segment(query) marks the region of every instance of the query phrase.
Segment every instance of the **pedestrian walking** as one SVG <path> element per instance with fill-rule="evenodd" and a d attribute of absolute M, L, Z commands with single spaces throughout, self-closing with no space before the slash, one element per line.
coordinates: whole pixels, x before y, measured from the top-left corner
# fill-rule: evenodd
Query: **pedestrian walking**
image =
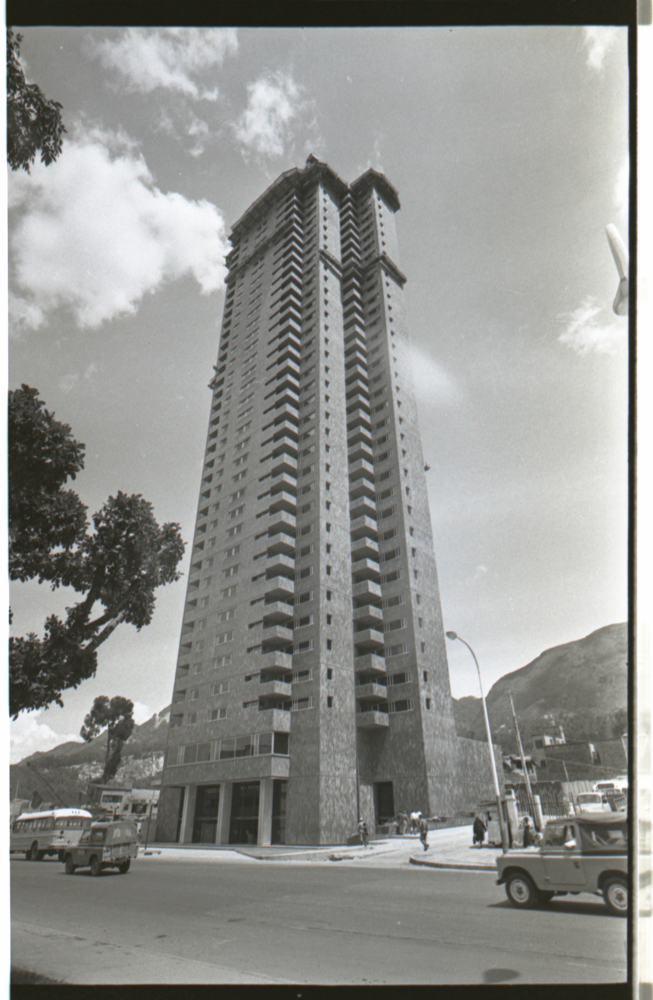
<path fill-rule="evenodd" d="M 428 834 L 428 823 L 426 819 L 420 816 L 418 823 L 418 829 L 420 840 L 422 843 L 425 852 L 428 850 L 427 836 Z"/>
<path fill-rule="evenodd" d="M 402 836 L 405 834 L 409 821 L 408 815 L 404 812 L 400 812 L 396 817 L 397 827 L 397 831 L 400 836 Z"/>
<path fill-rule="evenodd" d="M 478 842 L 479 848 L 482 848 L 487 827 L 482 818 L 478 815 L 476 815 L 473 825 L 473 843 L 475 846 Z"/>
<path fill-rule="evenodd" d="M 364 847 L 369 847 L 369 837 L 368 828 L 366 823 L 361 816 L 358 826 L 358 831 L 362 841 Z"/>
<path fill-rule="evenodd" d="M 421 817 L 421 811 L 415 811 L 410 814 L 410 832 L 414 834 L 418 831 L 418 824 Z"/>

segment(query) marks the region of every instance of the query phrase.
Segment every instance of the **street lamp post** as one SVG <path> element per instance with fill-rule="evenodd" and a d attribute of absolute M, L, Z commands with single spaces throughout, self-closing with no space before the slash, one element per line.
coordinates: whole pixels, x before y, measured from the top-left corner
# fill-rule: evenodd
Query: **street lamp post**
<path fill-rule="evenodd" d="M 498 812 L 498 818 L 501 835 L 503 854 L 507 853 L 508 847 L 508 840 L 504 825 L 502 810 L 501 798 L 492 742 L 489 720 L 484 694 L 480 669 L 475 653 L 470 645 L 453 631 L 447 631 L 446 636 L 451 640 L 459 640 L 468 648 L 471 653 L 475 663 L 477 670 L 485 723 L 493 780 Z"/>

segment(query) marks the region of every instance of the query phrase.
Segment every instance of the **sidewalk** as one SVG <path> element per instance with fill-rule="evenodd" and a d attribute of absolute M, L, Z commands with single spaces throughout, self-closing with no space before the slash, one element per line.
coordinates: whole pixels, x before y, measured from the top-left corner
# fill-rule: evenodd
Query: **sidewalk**
<path fill-rule="evenodd" d="M 209 861 L 219 863 L 265 862 L 331 865 L 335 863 L 346 866 L 401 867 L 410 864 L 428 867 L 476 871 L 496 871 L 496 858 L 501 852 L 500 848 L 472 846 L 472 825 L 428 831 L 429 850 L 425 852 L 417 834 L 373 840 L 368 847 L 335 845 L 330 847 L 281 845 L 265 846 L 254 845 L 241 847 L 190 845 L 153 844 L 139 851 L 139 859 L 148 862 L 172 860 L 183 861 Z"/>

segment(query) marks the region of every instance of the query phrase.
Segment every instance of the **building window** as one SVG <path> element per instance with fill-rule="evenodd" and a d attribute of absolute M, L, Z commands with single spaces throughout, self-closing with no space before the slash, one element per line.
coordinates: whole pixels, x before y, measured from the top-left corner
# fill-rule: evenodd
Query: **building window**
<path fill-rule="evenodd" d="M 331 696 L 327 696 L 327 707 L 332 709 L 333 705 L 333 697 Z"/>
<path fill-rule="evenodd" d="M 333 669 L 331 668 L 327 668 L 327 670 L 326 675 L 328 680 L 332 679 L 333 677 Z"/>
<path fill-rule="evenodd" d="M 228 718 L 227 717 L 227 707 L 220 707 L 222 708 L 209 709 L 209 721 L 216 721 Z"/>

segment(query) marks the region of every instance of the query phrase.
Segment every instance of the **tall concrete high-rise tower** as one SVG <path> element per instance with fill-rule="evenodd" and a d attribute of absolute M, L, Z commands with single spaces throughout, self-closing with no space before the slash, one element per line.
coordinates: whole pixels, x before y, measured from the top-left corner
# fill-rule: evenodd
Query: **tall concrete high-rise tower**
<path fill-rule="evenodd" d="M 233 226 L 223 321 L 213 393 L 159 811 L 157 838 L 173 842 L 336 844 L 355 831 L 360 814 L 372 825 L 392 818 L 397 811 L 419 809 L 427 816 L 471 807 L 492 788 L 486 747 L 457 737 L 454 724 L 422 452 L 412 381 L 410 350 L 394 216 L 400 206 L 397 192 L 382 173 L 370 169 L 350 185 L 312 155 L 303 169 L 285 171 Z"/>

